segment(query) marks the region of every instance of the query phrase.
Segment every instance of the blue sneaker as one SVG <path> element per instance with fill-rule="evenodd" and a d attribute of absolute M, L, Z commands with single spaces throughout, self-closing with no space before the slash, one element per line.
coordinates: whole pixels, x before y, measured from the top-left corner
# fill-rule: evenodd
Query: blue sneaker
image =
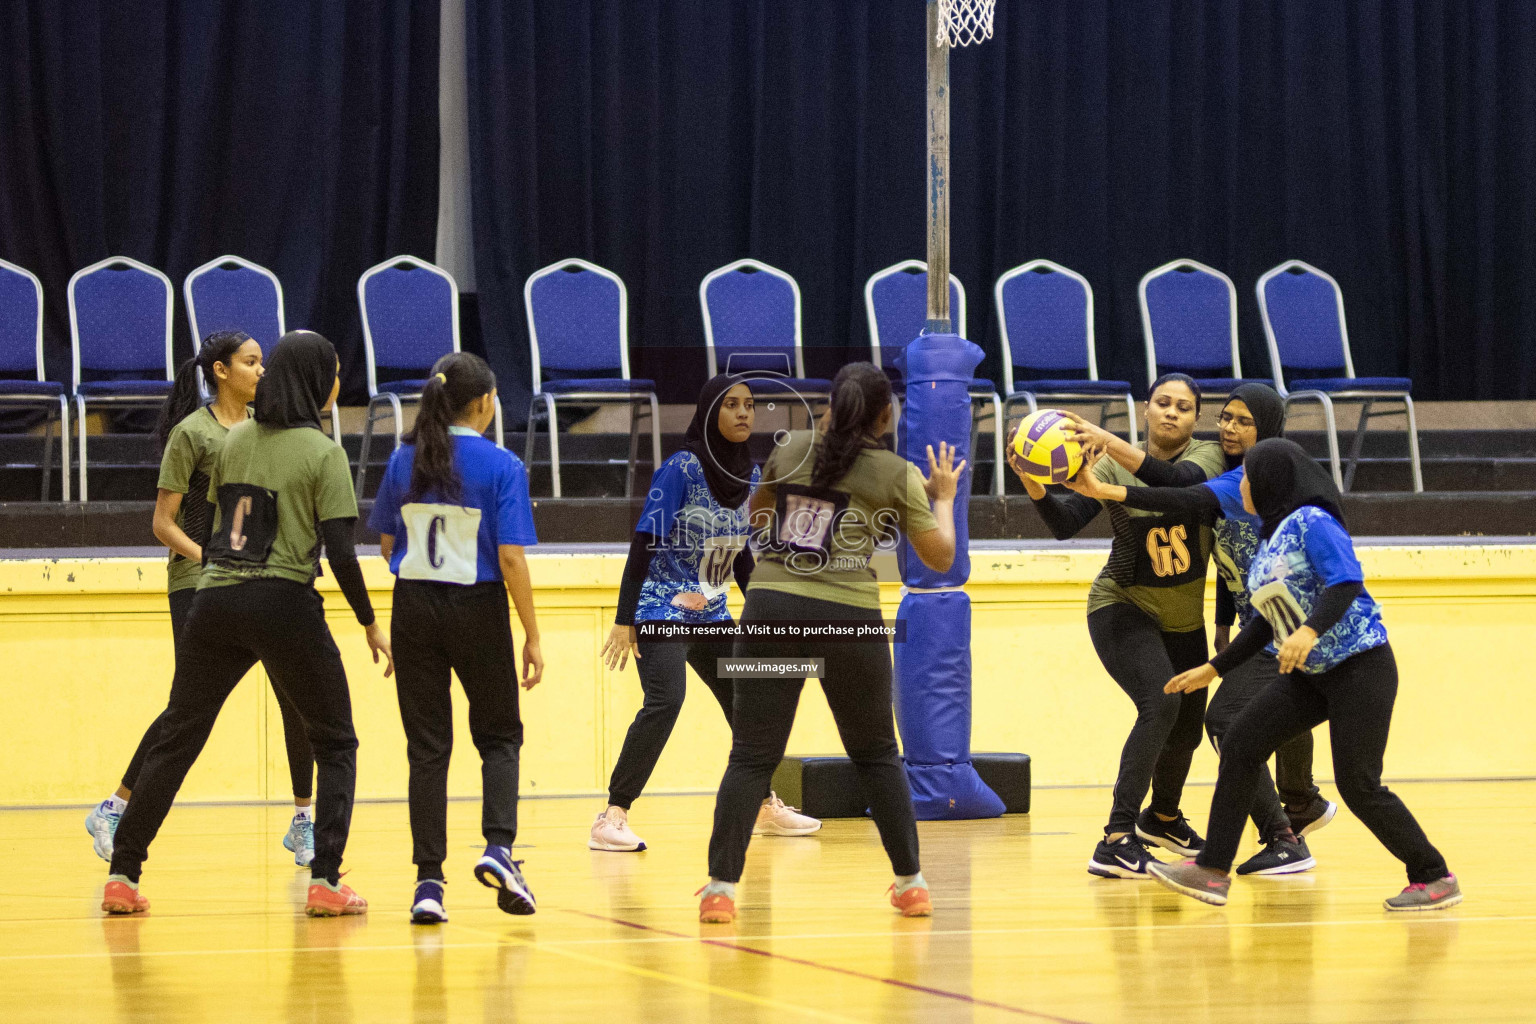
<path fill-rule="evenodd" d="M 315 856 L 313 825 L 312 819 L 295 815 L 291 822 L 289 830 L 282 839 L 282 845 L 294 855 L 295 865 L 302 867 L 309 867 Z"/>
<path fill-rule="evenodd" d="M 121 812 L 113 809 L 110 800 L 105 800 L 89 811 L 85 818 L 86 831 L 93 837 L 93 850 L 100 858 L 110 863 L 113 853 L 115 834 L 120 821 Z"/>
<path fill-rule="evenodd" d="M 535 913 L 536 905 L 533 895 L 524 880 L 520 868 L 523 862 L 510 860 L 510 848 L 496 845 L 488 845 L 484 854 L 474 866 L 474 875 L 481 884 L 497 890 L 497 906 L 504 912 L 516 915 L 530 915 Z"/>
<path fill-rule="evenodd" d="M 448 917 L 444 904 L 444 894 L 445 882 L 440 880 L 422 880 L 417 883 L 411 909 L 411 921 L 416 924 L 436 924 L 448 922 Z"/>

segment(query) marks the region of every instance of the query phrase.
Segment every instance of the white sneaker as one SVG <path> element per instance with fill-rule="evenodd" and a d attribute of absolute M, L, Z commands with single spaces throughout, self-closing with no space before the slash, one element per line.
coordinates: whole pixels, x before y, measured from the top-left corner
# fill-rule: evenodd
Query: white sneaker
<path fill-rule="evenodd" d="M 646 843 L 631 831 L 628 825 L 626 812 L 618 808 L 610 808 L 603 813 L 598 815 L 592 827 L 588 845 L 590 850 L 613 852 L 638 852 L 646 849 Z"/>
<path fill-rule="evenodd" d="M 797 808 L 787 806 L 771 791 L 760 809 L 752 834 L 790 837 L 811 835 L 822 827 L 822 822 L 799 812 Z"/>
<path fill-rule="evenodd" d="M 93 837 L 93 849 L 100 858 L 110 863 L 113 854 L 115 835 L 120 819 L 120 812 L 113 809 L 109 801 L 103 801 L 90 810 L 85 819 L 86 831 Z"/>

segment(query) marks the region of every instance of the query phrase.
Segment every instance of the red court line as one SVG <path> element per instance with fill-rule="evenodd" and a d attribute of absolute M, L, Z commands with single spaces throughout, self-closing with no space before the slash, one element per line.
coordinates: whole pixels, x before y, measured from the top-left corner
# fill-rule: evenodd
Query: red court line
<path fill-rule="evenodd" d="M 1086 1024 L 1086 1022 L 1039 1012 L 958 993 L 824 963 L 742 945 L 738 942 L 697 937 L 666 929 L 612 917 L 562 907 L 567 913 L 634 929 L 686 939 L 697 939 L 699 943 L 774 959 L 888 985 L 920 993 L 958 1001 L 968 1004 L 1062 1024 Z M 771 941 L 772 936 L 755 937 Z"/>

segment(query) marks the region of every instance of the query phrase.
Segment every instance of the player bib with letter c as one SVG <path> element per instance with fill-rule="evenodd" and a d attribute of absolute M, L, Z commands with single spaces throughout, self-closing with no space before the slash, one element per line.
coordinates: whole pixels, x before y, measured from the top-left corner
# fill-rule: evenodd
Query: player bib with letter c
<path fill-rule="evenodd" d="M 407 548 L 399 567 L 399 578 L 468 585 L 477 581 L 478 534 L 482 513 L 480 509 L 445 504 L 409 503 L 400 507 L 400 516 L 406 528 Z"/>

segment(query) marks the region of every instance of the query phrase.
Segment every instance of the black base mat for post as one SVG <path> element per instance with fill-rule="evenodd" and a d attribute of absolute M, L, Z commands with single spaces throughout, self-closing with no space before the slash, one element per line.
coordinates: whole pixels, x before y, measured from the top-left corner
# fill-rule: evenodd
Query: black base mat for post
<path fill-rule="evenodd" d="M 772 787 L 780 799 L 813 817 L 825 819 L 866 817 L 867 809 L 855 768 L 848 758 L 840 756 L 785 757 L 774 773 Z M 1028 813 L 1030 809 L 1031 763 L 1028 755 L 1020 753 L 973 753 L 972 761 L 980 778 L 1005 802 L 1005 813 Z"/>

